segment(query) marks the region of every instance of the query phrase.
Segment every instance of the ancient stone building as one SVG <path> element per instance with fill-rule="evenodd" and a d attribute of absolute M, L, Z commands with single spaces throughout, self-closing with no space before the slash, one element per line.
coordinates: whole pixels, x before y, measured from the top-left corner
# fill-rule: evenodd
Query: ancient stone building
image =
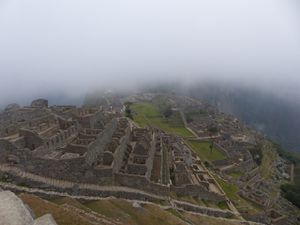
<path fill-rule="evenodd" d="M 48 107 L 48 100 L 44 99 L 37 99 L 33 101 L 32 100 L 31 107 L 36 108 Z"/>
<path fill-rule="evenodd" d="M 0 163 L 0 177 L 15 183 L 37 188 L 45 188 L 49 190 L 61 191 L 73 193 L 85 192 L 84 188 L 93 185 L 125 186 L 130 188 L 139 189 L 157 195 L 165 196 L 178 195 L 188 195 L 218 203 L 225 200 L 225 196 L 197 157 L 181 139 L 154 129 L 145 129 L 136 127 L 132 122 L 118 113 L 111 111 L 104 111 L 100 108 L 78 108 L 74 106 L 48 106 L 47 100 L 39 99 L 32 102 L 31 107 L 9 107 L 10 112 L 4 111 L 0 116 L 0 152 L 1 156 Z"/>

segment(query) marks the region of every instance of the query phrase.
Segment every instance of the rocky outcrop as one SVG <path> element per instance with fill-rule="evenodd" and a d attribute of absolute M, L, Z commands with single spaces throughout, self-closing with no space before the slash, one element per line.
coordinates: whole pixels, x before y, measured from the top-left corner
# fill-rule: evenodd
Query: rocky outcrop
<path fill-rule="evenodd" d="M 35 220 L 34 219 L 26 205 L 23 203 L 21 199 L 16 196 L 13 192 L 9 191 L 0 191 L 0 225 L 57 225 L 53 218 L 50 214 L 47 214 Z"/>
<path fill-rule="evenodd" d="M 55 221 L 51 215 L 52 214 L 47 214 L 45 215 L 40 217 L 35 220 L 33 225 L 57 225 Z"/>

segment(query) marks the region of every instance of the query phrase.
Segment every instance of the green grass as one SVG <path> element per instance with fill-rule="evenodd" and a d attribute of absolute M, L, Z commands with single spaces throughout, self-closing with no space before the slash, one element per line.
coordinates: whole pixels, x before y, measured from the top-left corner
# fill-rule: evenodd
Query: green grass
<path fill-rule="evenodd" d="M 228 183 L 223 180 L 217 176 L 215 175 L 214 177 L 221 187 L 226 194 L 228 198 L 234 201 L 238 200 L 239 198 L 238 194 L 237 193 L 239 189 L 236 185 Z"/>
<path fill-rule="evenodd" d="M 197 205 L 211 208 L 224 209 L 222 210 L 229 209 L 229 208 L 226 202 L 221 202 L 218 204 L 214 203 L 214 202 L 202 199 L 202 200 L 195 198 L 191 196 L 176 196 L 175 198 L 181 201 L 188 202 Z"/>
<path fill-rule="evenodd" d="M 247 208 L 250 214 L 259 212 L 263 209 L 262 208 L 243 198 L 236 193 L 239 191 L 238 185 L 237 187 L 235 184 L 225 182 L 224 180 L 215 175 L 213 175 L 215 179 L 219 184 L 223 190 L 226 194 L 226 195 L 234 204 L 237 208 Z M 224 206 L 220 205 L 220 208 Z"/>
<path fill-rule="evenodd" d="M 226 157 L 222 152 L 215 148 L 214 147 L 211 153 L 210 147 L 211 143 L 210 142 L 206 142 L 195 140 L 187 140 L 188 144 L 191 146 L 194 151 L 199 157 L 202 160 L 206 160 L 210 161 L 221 160 L 226 159 Z"/>
<path fill-rule="evenodd" d="M 165 210 L 169 212 L 170 212 L 170 213 L 184 221 L 185 221 L 185 219 L 176 209 L 172 208 Z"/>
<path fill-rule="evenodd" d="M 227 174 L 235 178 L 242 177 L 240 176 L 244 175 L 244 173 L 240 171 L 233 171 L 235 172 L 231 172 Z"/>
<path fill-rule="evenodd" d="M 273 167 L 274 167 L 274 163 L 276 160 L 278 156 L 276 151 L 272 143 L 265 141 L 262 144 L 262 159 L 260 167 L 260 173 L 262 177 L 267 179 L 267 178 L 271 177 L 273 172 L 274 172 Z"/>
<path fill-rule="evenodd" d="M 299 162 L 296 166 L 295 164 L 294 171 L 294 181 L 296 185 L 297 183 L 300 187 L 300 164 Z"/>
<path fill-rule="evenodd" d="M 219 204 L 218 202 L 218 207 L 223 210 L 229 210 L 229 208 L 226 202 L 220 202 Z"/>
<path fill-rule="evenodd" d="M 185 115 L 188 123 L 189 122 L 196 121 L 200 119 L 204 118 L 208 116 L 208 112 L 204 110 L 192 110 L 194 111 L 185 112 Z"/>
<path fill-rule="evenodd" d="M 88 211 L 92 210 L 98 213 L 100 217 L 104 217 L 113 224 L 136 225 L 151 225 L 155 224 L 174 225 L 185 225 L 188 223 L 198 225 L 203 224 L 212 225 L 223 224 L 221 225 L 237 224 L 230 221 L 224 221 L 224 222 L 217 218 L 177 211 L 176 209 L 169 209 L 165 210 L 156 205 L 148 204 L 141 204 L 141 208 L 134 208 L 131 203 L 121 199 L 110 199 L 86 202 L 81 204 L 81 203 L 73 199 L 67 198 L 56 198 L 51 202 L 33 195 L 25 194 L 20 194 L 19 196 L 24 203 L 28 205 L 36 216 L 39 217 L 48 213 L 52 215 L 58 224 L 63 225 L 94 225 L 96 221 L 92 219 L 84 218 L 76 211 L 64 208 L 62 205 L 66 203 L 78 208 L 84 208 L 89 207 Z"/>
<path fill-rule="evenodd" d="M 155 104 L 146 102 L 148 103 L 142 102 L 144 103 L 136 103 L 132 104 L 130 108 L 131 108 L 133 116 L 134 121 L 139 125 L 142 127 L 150 126 L 158 128 L 164 130 L 165 132 L 174 134 L 184 138 L 187 137 L 193 137 L 193 134 L 188 130 L 185 127 L 180 114 L 179 112 L 173 112 L 173 114 L 168 118 L 164 118 L 164 117 L 157 106 Z"/>

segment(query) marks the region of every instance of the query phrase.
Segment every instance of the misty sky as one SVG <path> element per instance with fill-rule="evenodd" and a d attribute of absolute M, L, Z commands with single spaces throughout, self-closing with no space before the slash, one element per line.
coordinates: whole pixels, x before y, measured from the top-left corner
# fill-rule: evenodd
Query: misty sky
<path fill-rule="evenodd" d="M 188 84 L 200 80 L 206 79 L 248 83 L 249 85 L 278 89 L 280 93 L 287 90 L 300 96 L 300 27 L 300 5 L 299 0 L 173 0 L 84 0 L 0 0 L 0 105 L 6 103 L 33 96 L 40 97 L 55 92 L 61 92 L 67 95 L 80 95 L 92 89 L 115 87 L 133 87 L 143 83 L 158 81 L 181 81 Z"/>

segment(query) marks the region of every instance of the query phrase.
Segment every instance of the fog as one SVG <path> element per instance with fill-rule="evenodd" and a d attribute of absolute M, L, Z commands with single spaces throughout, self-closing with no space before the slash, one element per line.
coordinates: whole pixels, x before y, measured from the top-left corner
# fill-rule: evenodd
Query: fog
<path fill-rule="evenodd" d="M 133 89 L 150 83 L 175 82 L 188 85 L 206 81 L 234 83 L 267 90 L 282 95 L 299 98 L 300 78 L 300 5 L 298 0 L 211 0 L 207 1 L 193 0 L 184 1 L 172 0 L 153 0 L 149 1 L 137 0 L 89 0 L 85 1 L 69 0 L 0 0 L 0 106 L 12 102 L 21 102 L 36 97 L 46 97 L 50 95 L 70 96 L 75 98 L 93 90 L 102 89 Z"/>

